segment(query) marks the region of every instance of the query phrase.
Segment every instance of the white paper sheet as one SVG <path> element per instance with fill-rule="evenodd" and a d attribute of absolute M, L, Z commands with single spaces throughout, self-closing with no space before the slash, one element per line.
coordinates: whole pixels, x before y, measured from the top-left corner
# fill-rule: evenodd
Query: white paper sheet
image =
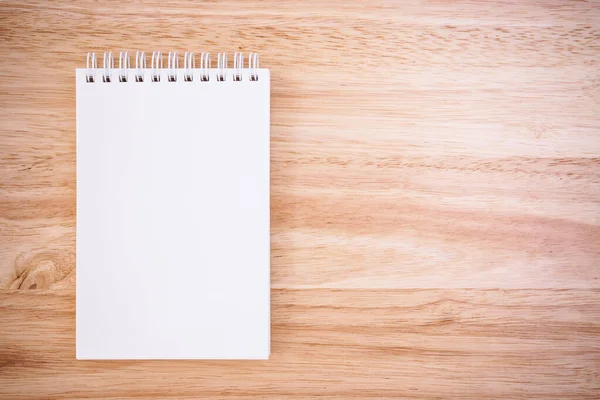
<path fill-rule="evenodd" d="M 144 82 L 135 82 L 134 69 L 130 70 L 128 82 L 103 82 L 100 69 L 93 84 L 85 81 L 85 69 L 77 69 L 77 249 L 76 342 L 78 359 L 267 359 L 270 347 L 270 230 L 269 215 L 270 131 L 270 78 L 268 69 L 260 69 L 258 82 L 251 82 L 245 69 L 241 82 L 233 81 L 231 68 L 224 83 L 216 80 L 216 70 L 211 70 L 210 82 L 200 81 L 198 71 L 194 70 L 194 82 L 185 82 L 179 69 L 177 82 L 168 82 L 166 70 L 161 70 L 161 82 L 150 82 L 149 68 Z"/>

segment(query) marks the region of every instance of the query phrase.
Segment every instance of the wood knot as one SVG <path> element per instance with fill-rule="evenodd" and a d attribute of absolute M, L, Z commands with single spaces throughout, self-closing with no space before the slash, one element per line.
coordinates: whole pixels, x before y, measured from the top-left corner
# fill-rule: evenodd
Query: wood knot
<path fill-rule="evenodd" d="M 17 257 L 12 278 L 8 280 L 7 284 L 2 285 L 9 289 L 19 289 L 23 290 L 32 289 L 59 289 L 69 287 L 74 285 L 75 257 L 73 252 L 45 251 L 32 254 L 23 254 Z"/>

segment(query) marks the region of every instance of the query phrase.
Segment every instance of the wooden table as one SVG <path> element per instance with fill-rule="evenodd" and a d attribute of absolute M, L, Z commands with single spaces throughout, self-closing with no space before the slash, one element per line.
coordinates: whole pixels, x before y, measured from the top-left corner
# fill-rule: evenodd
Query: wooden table
<path fill-rule="evenodd" d="M 89 1 L 6 1 L 0 4 L 1 55 L 0 224 L 0 398 L 179 398 L 324 398 L 598 399 L 600 390 L 600 3 L 559 1 L 522 2 L 482 1 L 281 1 L 181 3 L 172 1 L 127 2 L 113 5 Z M 93 362 L 75 361 L 75 68 L 84 66 L 86 51 L 257 51 L 272 74 L 272 354 L 268 362 L 183 361 Z"/>

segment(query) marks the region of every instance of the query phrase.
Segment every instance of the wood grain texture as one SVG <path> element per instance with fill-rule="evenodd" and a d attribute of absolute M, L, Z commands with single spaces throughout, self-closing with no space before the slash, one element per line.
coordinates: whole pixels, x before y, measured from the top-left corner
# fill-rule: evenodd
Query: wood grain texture
<path fill-rule="evenodd" d="M 321 395 L 331 398 L 482 398 L 499 399 L 527 397 L 550 399 L 569 399 L 596 398 L 599 390 L 600 344 L 597 339 L 600 326 L 600 290 L 382 290 L 274 289 L 272 295 L 272 358 L 268 361 L 170 361 L 75 361 L 74 332 L 75 303 L 73 293 L 9 293 L 0 295 L 5 325 L 0 367 L 3 374 L 0 396 L 19 394 L 26 398 L 78 398 L 83 397 L 140 398 L 212 398 L 231 397 L 276 399 L 288 396 L 306 398 Z M 22 324 L 24 320 L 32 321 L 24 332 Z M 51 335 L 52 341 L 42 340 L 44 335 Z"/>
<path fill-rule="evenodd" d="M 133 1 L 111 5 L 92 1 L 10 1 L 0 1 L 0 112 L 0 398 L 312 398 L 488 398 L 593 399 L 600 390 L 600 1 L 424 1 L 225 1 L 221 2 Z M 79 362 L 74 360 L 75 196 L 75 68 L 84 65 L 86 51 L 257 51 L 272 74 L 272 359 L 267 362 Z"/>

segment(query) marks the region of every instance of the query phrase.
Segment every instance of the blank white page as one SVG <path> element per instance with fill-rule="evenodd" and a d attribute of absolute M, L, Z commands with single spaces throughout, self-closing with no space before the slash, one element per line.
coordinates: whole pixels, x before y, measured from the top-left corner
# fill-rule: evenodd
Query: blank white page
<path fill-rule="evenodd" d="M 233 70 L 228 69 L 225 82 L 216 81 L 216 70 L 210 70 L 211 80 L 202 82 L 196 69 L 193 82 L 184 81 L 183 70 L 177 70 L 177 82 L 168 82 L 166 69 L 160 71 L 161 82 L 150 82 L 150 69 L 145 70 L 145 82 L 136 82 L 131 68 L 128 81 L 120 83 L 114 70 L 112 82 L 102 82 L 102 70 L 96 70 L 94 83 L 86 82 L 86 69 L 77 69 L 76 74 L 77 132 L 77 178 L 76 353 L 78 359 L 267 359 L 270 351 L 270 233 L 269 210 L 270 136 L 270 78 L 268 69 L 258 69 L 258 82 L 250 81 L 247 69 L 243 70 L 241 82 L 232 80 Z"/>

